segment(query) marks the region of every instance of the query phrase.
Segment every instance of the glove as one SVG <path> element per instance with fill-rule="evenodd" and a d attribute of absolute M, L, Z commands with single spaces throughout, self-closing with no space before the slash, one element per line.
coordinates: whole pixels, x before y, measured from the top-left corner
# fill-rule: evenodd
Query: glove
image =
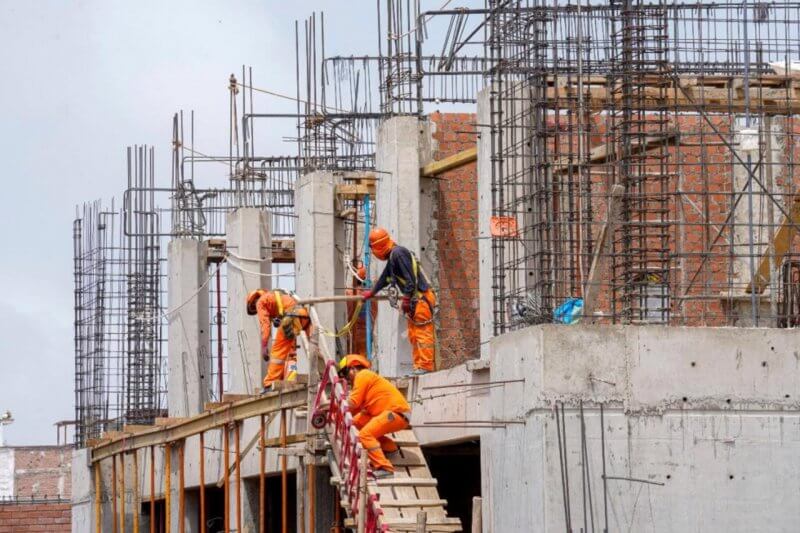
<path fill-rule="evenodd" d="M 363 300 L 368 300 L 374 297 L 374 292 L 371 290 L 365 290 L 361 295 Z"/>
<path fill-rule="evenodd" d="M 261 345 L 261 353 L 262 357 L 265 361 L 269 361 L 270 356 L 268 348 L 268 344 L 267 341 L 262 340 Z"/>
<path fill-rule="evenodd" d="M 403 296 L 401 303 L 401 307 L 402 311 L 406 314 L 410 314 L 411 312 L 411 300 L 409 296 Z"/>

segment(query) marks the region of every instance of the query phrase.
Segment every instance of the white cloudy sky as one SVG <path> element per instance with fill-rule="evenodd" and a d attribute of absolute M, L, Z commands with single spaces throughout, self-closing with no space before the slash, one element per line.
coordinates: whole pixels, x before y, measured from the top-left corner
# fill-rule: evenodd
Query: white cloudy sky
<path fill-rule="evenodd" d="M 228 76 L 245 65 L 253 66 L 255 85 L 294 95 L 294 20 L 303 19 L 316 10 L 325 10 L 329 53 L 373 53 L 377 43 L 374 0 L 288 2 L 281 0 L 136 0 L 0 0 L 0 149 L 3 190 L 2 222 L 4 259 L 0 264 L 0 411 L 11 410 L 17 420 L 5 433 L 10 444 L 55 443 L 54 421 L 74 418 L 73 383 L 73 335 L 72 224 L 76 205 L 90 199 L 119 197 L 126 178 L 125 147 L 134 144 L 154 144 L 158 156 L 157 179 L 169 181 L 168 162 L 172 112 L 194 109 L 197 115 L 197 149 L 222 155 L 227 152 Z M 260 111 L 285 110 L 285 103 L 263 96 L 258 101 Z M 221 166 L 220 185 L 226 177 Z"/>

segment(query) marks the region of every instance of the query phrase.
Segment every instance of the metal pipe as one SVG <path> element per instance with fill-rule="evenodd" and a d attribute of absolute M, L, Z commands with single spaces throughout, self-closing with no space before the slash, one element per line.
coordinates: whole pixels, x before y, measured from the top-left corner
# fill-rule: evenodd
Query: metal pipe
<path fill-rule="evenodd" d="M 93 467 L 94 472 L 95 492 L 94 496 L 95 500 L 94 502 L 95 520 L 95 533 L 102 533 L 102 518 L 101 495 L 102 497 L 101 488 L 101 466 L 100 462 L 96 462 Z"/>
<path fill-rule="evenodd" d="M 240 427 L 238 422 L 234 426 L 234 442 L 235 464 L 236 502 L 236 522 L 237 532 L 242 531 L 242 510 L 241 497 L 242 493 L 241 486 L 241 474 L 240 439 Z"/>
<path fill-rule="evenodd" d="M 260 415 L 260 435 L 259 458 L 259 533 L 265 533 L 265 522 L 266 514 L 265 509 L 266 505 L 265 496 L 265 485 L 266 455 L 265 446 L 265 419 L 264 415 Z"/>
<path fill-rule="evenodd" d="M 229 443 L 228 425 L 224 425 L 222 429 L 223 434 L 224 474 L 224 533 L 230 533 L 230 486 Z"/>
<path fill-rule="evenodd" d="M 179 524 L 179 533 L 184 533 L 185 529 L 185 452 L 184 454 L 185 441 L 181 441 L 178 446 L 179 474 L 179 518 L 178 516 Z"/>
<path fill-rule="evenodd" d="M 282 533 L 287 533 L 288 531 L 287 527 L 288 513 L 288 504 L 287 497 L 288 485 L 287 462 L 287 455 L 281 455 L 281 488 L 282 492 L 281 499 L 281 529 Z M 286 448 L 286 413 L 285 409 L 281 409 L 280 426 L 280 440 L 282 448 Z"/>
<path fill-rule="evenodd" d="M 149 450 L 150 452 L 149 470 L 150 476 L 150 497 L 149 502 L 150 506 L 149 510 L 150 524 L 150 533 L 155 533 L 155 468 L 154 464 L 155 460 L 155 453 L 154 446 L 150 446 Z"/>
<path fill-rule="evenodd" d="M 204 432 L 199 433 L 199 489 L 200 511 L 200 533 L 206 533 L 206 520 L 205 497 L 205 468 L 204 445 Z"/>
<path fill-rule="evenodd" d="M 170 533 L 171 523 L 171 443 L 166 443 L 164 446 L 164 478 L 165 482 L 164 486 L 165 496 L 165 533 Z"/>

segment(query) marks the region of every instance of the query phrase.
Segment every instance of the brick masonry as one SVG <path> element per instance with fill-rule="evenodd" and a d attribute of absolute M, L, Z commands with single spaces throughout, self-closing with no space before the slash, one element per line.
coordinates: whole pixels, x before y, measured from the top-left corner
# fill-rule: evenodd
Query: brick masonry
<path fill-rule="evenodd" d="M 439 175 L 437 198 L 438 207 L 435 213 L 438 263 L 437 277 L 439 289 L 439 359 L 441 368 L 449 368 L 480 355 L 479 320 L 479 289 L 477 164 L 472 163 Z M 476 115 L 464 113 L 442 113 L 431 114 L 430 119 L 435 126 L 433 137 L 436 144 L 435 160 L 439 160 L 476 146 Z"/>
<path fill-rule="evenodd" d="M 59 502 L 57 503 L 6 503 L 0 504 L 0 533 L 52 532 L 57 533 L 63 532 L 67 533 L 71 531 L 71 507 L 69 502 Z"/>

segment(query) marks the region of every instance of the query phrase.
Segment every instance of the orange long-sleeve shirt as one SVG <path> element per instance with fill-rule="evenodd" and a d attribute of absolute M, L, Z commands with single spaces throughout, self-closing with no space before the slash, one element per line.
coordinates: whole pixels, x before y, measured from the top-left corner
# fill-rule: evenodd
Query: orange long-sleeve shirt
<path fill-rule="evenodd" d="M 377 416 L 386 411 L 405 413 L 410 411 L 410 407 L 403 394 L 389 381 L 371 370 L 363 369 L 356 374 L 352 390 L 349 395 L 349 405 L 351 412 L 356 413 L 364 411 L 371 416 Z"/>
<path fill-rule="evenodd" d="M 278 316 L 279 312 L 276 299 L 276 295 L 274 291 L 269 291 L 260 297 L 256 305 L 257 315 L 261 330 L 262 344 L 266 345 L 270 338 L 273 319 Z M 291 296 L 283 293 L 279 293 L 284 313 L 288 311 L 295 306 L 296 302 Z"/>

